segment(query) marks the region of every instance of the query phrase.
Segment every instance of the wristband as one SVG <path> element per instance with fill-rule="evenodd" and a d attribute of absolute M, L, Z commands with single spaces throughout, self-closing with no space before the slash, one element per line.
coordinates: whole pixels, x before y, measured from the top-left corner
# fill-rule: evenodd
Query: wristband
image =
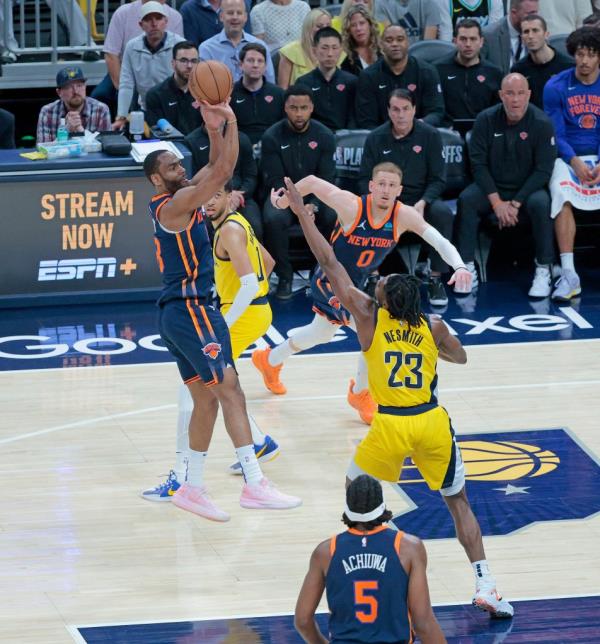
<path fill-rule="evenodd" d="M 454 272 L 455 272 L 461 269 L 468 270 L 466 266 L 463 264 L 462 264 L 454 267 Z"/>
<path fill-rule="evenodd" d="M 231 120 L 227 120 L 226 123 L 228 124 L 232 124 L 237 123 L 237 119 L 233 119 Z"/>

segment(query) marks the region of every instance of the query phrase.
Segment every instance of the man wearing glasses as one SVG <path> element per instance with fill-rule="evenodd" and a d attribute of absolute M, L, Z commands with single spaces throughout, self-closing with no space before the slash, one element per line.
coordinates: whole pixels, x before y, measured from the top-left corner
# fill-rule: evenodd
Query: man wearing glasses
<path fill-rule="evenodd" d="M 146 99 L 146 122 L 152 127 L 161 119 L 166 119 L 174 128 L 187 135 L 202 124 L 202 119 L 199 111 L 192 106 L 194 99 L 188 89 L 189 78 L 193 67 L 199 60 L 196 47 L 189 41 L 183 41 L 176 44 L 173 48 L 173 57 L 172 62 L 173 74 L 147 92 Z"/>

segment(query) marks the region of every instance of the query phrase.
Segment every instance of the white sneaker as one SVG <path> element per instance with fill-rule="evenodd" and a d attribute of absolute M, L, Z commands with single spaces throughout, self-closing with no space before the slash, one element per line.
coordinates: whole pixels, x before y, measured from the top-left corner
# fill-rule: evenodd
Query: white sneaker
<path fill-rule="evenodd" d="M 478 587 L 472 601 L 473 605 L 481 610 L 489 612 L 493 617 L 500 618 L 512 618 L 514 614 L 514 609 L 511 604 L 504 600 L 497 592 L 496 587 L 482 585 Z"/>
<path fill-rule="evenodd" d="M 552 293 L 552 300 L 567 301 L 573 297 L 581 293 L 580 280 L 576 272 L 569 270 L 563 270 L 561 276 L 557 282 L 554 290 Z"/>
<path fill-rule="evenodd" d="M 528 297 L 539 298 L 544 298 L 550 295 L 552 288 L 552 280 L 550 268 L 545 265 L 536 265 L 534 277 L 531 288 L 528 293 Z"/>
<path fill-rule="evenodd" d="M 243 487 L 240 499 L 240 505 L 245 508 L 254 509 L 290 509 L 300 506 L 302 502 L 300 498 L 282 493 L 267 479 L 264 476 L 259 483 L 250 485 L 246 483 Z"/>
<path fill-rule="evenodd" d="M 172 498 L 173 505 L 208 519 L 220 522 L 226 522 L 230 520 L 230 515 L 219 508 L 216 505 L 208 493 L 205 487 L 196 487 L 184 482 L 175 493 Z"/>
<path fill-rule="evenodd" d="M 468 295 L 469 294 L 478 288 L 479 283 L 478 280 L 478 276 L 474 261 L 465 263 L 466 269 L 471 273 L 472 277 L 472 282 L 470 290 L 466 290 L 458 289 L 455 285 L 454 292 L 458 294 Z"/>

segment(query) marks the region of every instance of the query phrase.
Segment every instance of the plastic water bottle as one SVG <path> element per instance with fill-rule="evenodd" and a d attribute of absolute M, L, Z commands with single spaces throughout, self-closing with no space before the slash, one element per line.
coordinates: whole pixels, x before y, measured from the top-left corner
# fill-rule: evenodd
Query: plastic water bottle
<path fill-rule="evenodd" d="M 162 118 L 157 121 L 156 125 L 158 129 L 162 132 L 166 134 L 170 134 L 173 130 L 174 128 L 173 127 L 167 119 L 163 118 Z"/>
<path fill-rule="evenodd" d="M 129 131 L 132 138 L 136 141 L 141 140 L 144 133 L 144 113 L 141 111 L 132 111 L 130 114 Z"/>
<path fill-rule="evenodd" d="M 68 141 L 69 137 L 69 133 L 66 126 L 66 122 L 65 118 L 61 118 L 59 126 L 57 130 L 56 137 L 56 142 L 64 142 Z"/>

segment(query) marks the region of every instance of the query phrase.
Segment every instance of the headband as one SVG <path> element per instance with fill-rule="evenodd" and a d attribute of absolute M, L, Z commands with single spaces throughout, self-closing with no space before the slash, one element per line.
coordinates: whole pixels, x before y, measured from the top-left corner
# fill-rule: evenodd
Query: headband
<path fill-rule="evenodd" d="M 363 514 L 351 511 L 346 503 L 345 509 L 345 513 L 348 519 L 352 521 L 361 522 L 365 523 L 373 520 L 381 516 L 381 515 L 386 509 L 385 502 L 382 502 L 379 506 L 368 512 Z"/>

